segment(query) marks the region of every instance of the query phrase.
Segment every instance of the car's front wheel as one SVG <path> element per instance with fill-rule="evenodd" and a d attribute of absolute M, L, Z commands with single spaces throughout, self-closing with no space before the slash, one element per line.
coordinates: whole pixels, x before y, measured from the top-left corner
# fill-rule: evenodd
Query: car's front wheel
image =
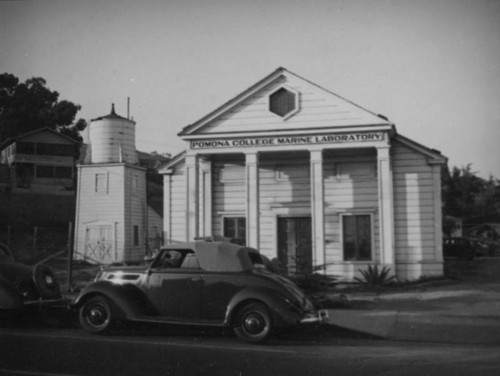
<path fill-rule="evenodd" d="M 255 343 L 264 341 L 268 338 L 272 330 L 272 321 L 267 307 L 260 303 L 254 302 L 243 307 L 238 313 L 234 329 L 236 336 L 243 341 Z"/>
<path fill-rule="evenodd" d="M 104 296 L 96 296 L 85 302 L 81 307 L 79 311 L 79 321 L 82 328 L 89 332 L 97 334 L 102 334 L 110 329 L 114 321 L 110 303 Z"/>

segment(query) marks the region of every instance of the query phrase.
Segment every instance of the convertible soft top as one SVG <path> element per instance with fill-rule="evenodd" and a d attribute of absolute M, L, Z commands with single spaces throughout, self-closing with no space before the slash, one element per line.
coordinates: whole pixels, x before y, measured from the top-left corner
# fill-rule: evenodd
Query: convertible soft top
<path fill-rule="evenodd" d="M 201 242 L 184 243 L 180 244 L 170 245 L 165 248 L 172 249 L 190 249 L 194 250 L 201 268 L 208 271 L 221 272 L 239 272 L 250 271 L 254 268 L 252 260 L 252 254 L 260 260 L 260 253 L 255 249 L 227 242 Z"/>

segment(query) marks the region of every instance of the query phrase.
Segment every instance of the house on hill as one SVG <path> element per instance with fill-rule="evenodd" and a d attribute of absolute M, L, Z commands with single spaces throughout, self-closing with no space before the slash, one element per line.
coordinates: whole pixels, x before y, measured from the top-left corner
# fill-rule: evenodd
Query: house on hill
<path fill-rule="evenodd" d="M 0 190 L 15 193 L 30 193 L 60 195 L 75 195 L 74 178 L 77 152 L 80 143 L 49 128 L 42 128 L 5 141 L 0 147 Z"/>
<path fill-rule="evenodd" d="M 258 249 L 268 257 L 278 259 L 291 273 L 309 273 L 320 267 L 327 274 L 351 280 L 370 265 L 386 266 L 402 281 L 443 274 L 441 215 L 441 167 L 448 161 L 441 153 L 397 133 L 395 125 L 385 117 L 367 110 L 283 68 L 279 68 L 221 106 L 182 130 L 178 135 L 186 142 L 187 150 L 175 157 L 160 171 L 164 176 L 164 241 L 172 243 L 219 235 Z"/>

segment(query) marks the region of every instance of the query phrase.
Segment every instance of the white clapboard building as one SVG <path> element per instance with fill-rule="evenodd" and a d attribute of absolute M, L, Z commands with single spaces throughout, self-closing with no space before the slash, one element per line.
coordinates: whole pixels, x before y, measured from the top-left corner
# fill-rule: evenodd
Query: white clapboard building
<path fill-rule="evenodd" d="M 78 165 L 78 178 L 75 229 L 75 258 L 104 264 L 142 260 L 147 252 L 146 240 L 155 236 L 151 231 L 162 230 L 162 217 L 147 205 L 146 168 L 140 166 L 135 144 L 135 121 L 115 113 L 114 104 L 110 114 L 91 120 L 89 127 L 89 139 L 87 156 L 83 164 Z"/>
<path fill-rule="evenodd" d="M 198 237 L 224 236 L 257 249 L 272 259 L 276 258 L 292 272 L 308 272 L 318 269 L 350 281 L 370 265 L 386 266 L 401 280 L 412 280 L 424 276 L 434 276 L 443 274 L 441 218 L 441 168 L 448 160 L 438 152 L 398 134 L 394 124 L 384 117 L 371 112 L 283 68 L 279 68 L 223 105 L 182 130 L 178 135 L 189 144 L 187 150 L 176 157 L 160 171 L 164 176 L 164 234 L 167 242 L 190 241 Z"/>

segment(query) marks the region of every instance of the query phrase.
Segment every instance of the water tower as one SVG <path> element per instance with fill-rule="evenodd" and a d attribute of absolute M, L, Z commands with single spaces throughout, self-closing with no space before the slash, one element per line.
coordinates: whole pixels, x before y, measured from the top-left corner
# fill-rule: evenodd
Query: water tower
<path fill-rule="evenodd" d="M 89 129 L 90 155 L 91 163 L 120 163 L 137 164 L 138 160 L 135 142 L 135 129 L 136 123 L 128 118 L 123 117 L 116 114 L 113 103 L 111 113 L 107 115 L 93 119 L 90 124 Z"/>
<path fill-rule="evenodd" d="M 145 254 L 145 239 L 147 238 L 148 224 L 146 189 L 146 169 L 140 166 L 135 144 L 135 122 L 127 117 L 118 116 L 112 104 L 111 112 L 107 115 L 92 119 L 89 128 L 89 149 L 84 164 L 78 165 L 78 179 L 75 230 L 75 258 L 104 264 L 142 260 Z"/>

